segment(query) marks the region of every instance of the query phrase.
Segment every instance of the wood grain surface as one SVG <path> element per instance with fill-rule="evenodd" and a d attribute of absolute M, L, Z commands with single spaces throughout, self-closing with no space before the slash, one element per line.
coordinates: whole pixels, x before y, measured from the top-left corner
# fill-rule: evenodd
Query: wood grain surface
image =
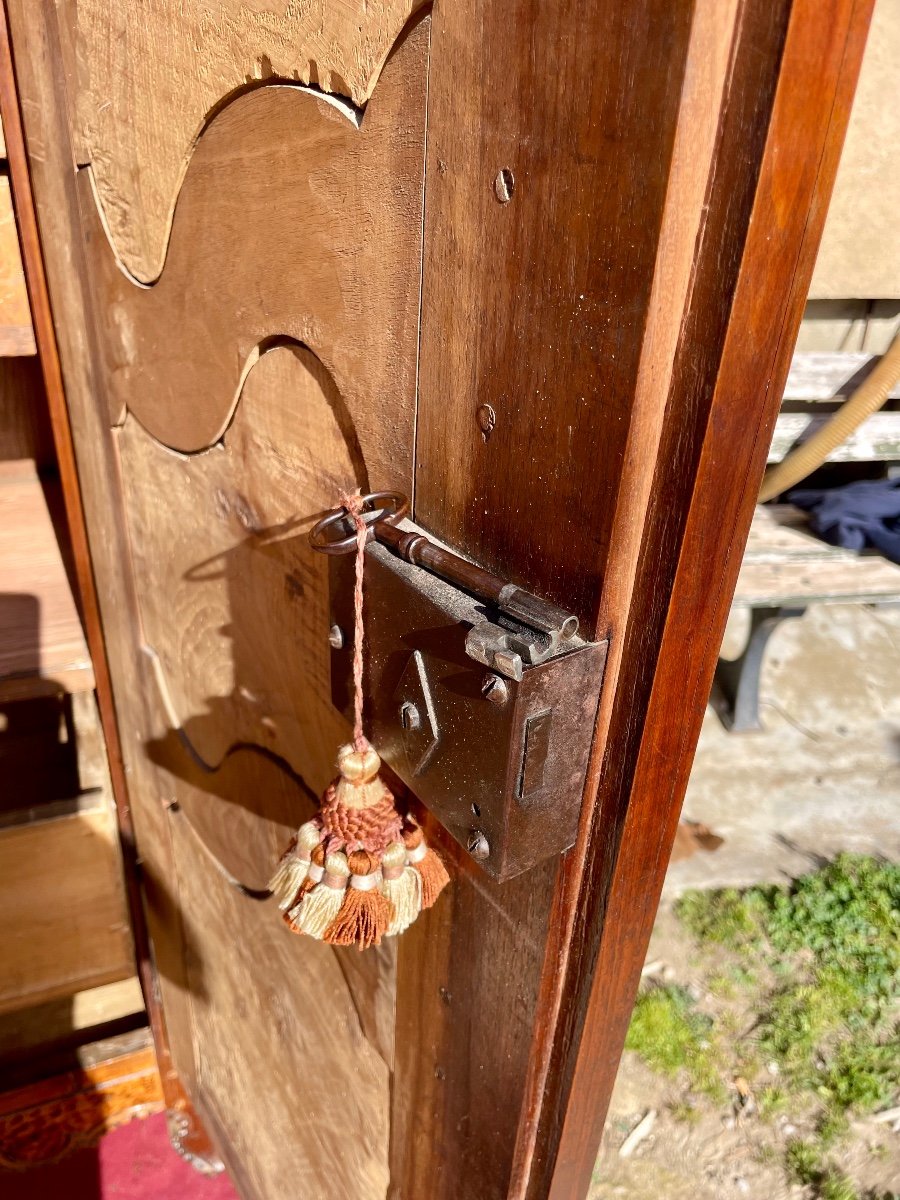
<path fill-rule="evenodd" d="M 157 277 L 162 267 L 172 214 L 193 145 L 212 116 L 240 92 L 278 79 L 309 84 L 362 105 L 371 95 L 385 59 L 416 4 L 416 0 L 284 0 L 271 4 L 231 0 L 211 4 L 206 0 L 121 0 L 64 0 L 62 19 L 69 26 L 74 62 L 70 63 L 74 111 L 73 132 L 77 162 L 92 164 L 105 223 L 117 255 L 126 270 L 146 283 Z"/>
<path fill-rule="evenodd" d="M 189 993 L 200 1097 L 227 1141 L 228 1155 L 257 1196 L 328 1195 L 367 1200 L 383 1196 L 386 1188 L 393 997 L 393 947 L 384 947 L 362 957 L 356 950 L 335 949 L 289 933 L 273 901 L 249 897 L 209 855 L 218 845 L 209 836 L 213 820 L 229 830 L 229 865 L 254 881 L 271 867 L 273 846 L 290 834 L 287 819 L 273 838 L 266 838 L 265 811 L 281 791 L 284 818 L 304 819 L 314 811 L 311 797 L 268 757 L 247 748 L 230 755 L 214 777 L 198 778 L 184 749 L 180 773 L 177 759 L 171 757 L 166 792 L 179 806 L 170 813 L 184 938 L 185 985 Z M 243 819 L 234 812 L 250 804 L 253 820 Z M 244 856 L 244 865 L 233 862 L 236 852 Z M 388 1026 L 388 1042 L 379 1040 Z"/>
<path fill-rule="evenodd" d="M 124 897 L 114 812 L 103 797 L 94 809 L 24 824 L 0 830 L 0 904 L 5 917 L 0 930 L 0 955 L 4 967 L 0 979 L 0 1012 L 40 1003 L 133 975 L 134 961 Z"/>
<path fill-rule="evenodd" d="M 90 169 L 80 173 L 93 287 L 104 301 L 96 306 L 109 390 L 111 420 L 118 424 L 127 406 L 156 438 L 181 451 L 197 451 L 215 443 L 229 423 L 244 380 L 263 346 L 280 337 L 307 344 L 329 369 L 352 421 L 372 479 L 408 490 L 411 478 L 424 155 L 425 69 L 429 23 L 426 19 L 411 30 L 390 60 L 361 125 L 331 101 L 298 88 L 266 87 L 234 101 L 210 124 L 193 153 L 179 199 L 163 275 L 152 288 L 139 288 L 119 270 L 99 224 Z"/>
<path fill-rule="evenodd" d="M 216 232 L 224 177 L 214 169 L 197 194 L 210 219 L 196 227 L 181 286 L 191 294 L 175 322 L 157 293 L 118 275 L 123 303 L 150 305 L 144 354 L 160 353 L 143 389 L 151 412 L 181 370 L 198 372 L 179 396 L 200 417 L 224 358 L 234 367 L 212 447 L 189 458 L 158 441 L 133 419 L 110 429 L 107 308 L 101 272 L 117 270 L 82 172 L 75 188 L 66 188 L 66 108 L 55 73 L 67 33 L 50 18 L 22 52 L 42 68 L 35 87 L 57 124 L 42 118 L 43 171 L 37 170 L 45 237 L 73 251 L 50 268 L 66 374 L 113 668 L 134 823 L 142 857 L 142 881 L 174 1067 L 220 1139 L 249 1195 L 293 1194 L 299 1163 L 305 1166 L 313 1193 L 332 1182 L 340 1195 L 383 1194 L 387 1176 L 388 1083 L 393 1049 L 393 953 L 327 959 L 321 969 L 324 1004 L 313 980 L 302 989 L 304 947 L 255 896 L 288 829 L 308 815 L 313 795 L 305 780 L 324 783 L 343 726 L 323 731 L 309 702 L 328 711 L 319 686 L 327 635 L 323 566 L 309 562 L 304 528 L 341 487 L 385 469 L 409 488 L 422 200 L 425 23 L 410 32 L 381 79 L 396 119 L 389 123 L 372 103 L 360 130 L 344 113 L 296 88 L 271 88 L 235 101 L 234 111 L 284 104 L 284 121 L 249 122 L 239 146 L 221 146 L 214 167 L 254 155 L 272 171 L 241 198 L 230 192 L 233 250 Z M 384 120 L 377 167 L 337 153 L 301 180 L 306 201 L 272 237 L 272 215 L 299 193 L 297 152 L 333 136 L 356 151 Z M 315 230 L 320 196 L 324 208 L 345 205 L 329 228 L 338 263 L 303 262 L 293 226 Z M 298 344 L 299 334 L 321 350 L 329 322 L 345 339 L 345 359 L 357 356 L 345 397 L 319 359 Z M 394 357 L 388 417 L 382 392 L 353 395 L 365 364 Z M 276 1016 L 273 997 L 283 995 L 292 1032 L 305 1023 L 315 1037 L 286 1046 L 279 1021 L 241 1023 L 248 1007 Z M 218 297 L 216 274 L 204 275 L 209 259 L 225 275 L 238 258 L 258 297 Z M 280 271 L 291 278 L 280 289 L 286 307 L 268 306 L 267 281 Z M 228 349 L 218 336 L 253 321 L 251 340 Z M 203 963 L 219 965 L 213 999 L 206 1003 Z M 344 1168 L 339 1161 L 348 1127 L 360 1154 Z M 347 1075 L 334 1059 L 349 1014 Z M 331 1090 L 314 1086 L 327 1067 L 341 1098 L 338 1120 Z M 292 647 L 271 637 L 288 621 L 297 636 Z M 198 763 L 191 733 L 209 755 L 208 770 Z M 393 240 L 388 227 L 399 215 L 411 219 Z M 230 412 L 238 391 L 252 420 Z M 407 62 L 418 63 L 418 92 L 412 94 Z M 177 219 L 166 272 L 177 263 Z M 246 956 L 229 968 L 237 938 Z M 170 342 L 165 355 L 156 351 L 162 329 Z M 201 355 L 204 320 L 214 333 Z M 318 288 L 303 289 L 305 264 Z M 202 156 L 202 138 L 184 189 Z M 169 574 L 150 576 L 169 557 Z M 385 202 L 368 208 L 367 190 Z M 304 725 L 302 746 L 289 734 Z"/>
<path fill-rule="evenodd" d="M 127 778 L 132 772 L 153 795 L 157 781 L 148 761 L 130 740 L 121 740 L 111 680 L 131 701 L 131 728 L 146 722 L 140 688 L 139 659 L 132 651 L 137 621 L 129 573 L 120 568 L 127 559 L 127 543 L 102 379 L 96 374 L 84 259 L 62 68 L 65 62 L 66 28 L 59 25 L 56 6 L 9 3 L 0 30 L 0 98 L 11 178 L 16 194 L 18 228 L 68 522 L 109 761 L 123 853 L 131 919 L 148 1016 L 152 1028 L 166 1106 L 178 1118 L 183 1152 L 201 1159 L 213 1155 L 209 1138 L 197 1121 L 188 1093 L 194 1076 L 189 1016 L 184 992 L 157 974 L 156 963 L 179 955 L 179 915 L 163 894 L 141 887 L 137 865 L 136 826 L 147 828 L 140 860 L 147 879 L 166 874 L 171 865 L 171 850 L 162 811 L 150 806 L 138 817 L 130 802 Z M 42 238 L 66 251 L 44 260 Z M 155 961 L 151 963 L 147 929 L 153 932 Z M 10 40 L 18 29 L 21 33 L 14 56 Z M 33 119 L 25 129 L 21 105 Z M 40 192 L 40 217 L 33 190 Z M 56 320 L 49 304 L 52 289 Z"/>
<path fill-rule="evenodd" d="M 347 725 L 330 702 L 327 560 L 309 548 L 307 530 L 343 489 L 367 482 L 359 448 L 347 446 L 341 426 L 351 430 L 341 396 L 311 351 L 283 345 L 266 352 L 248 374 L 235 417 L 218 446 L 194 457 L 175 454 L 151 438 L 131 416 L 116 434 L 123 479 L 144 643 L 157 656 L 174 723 L 206 763 L 216 766 L 234 742 L 256 743 L 280 755 L 319 792 L 334 774 L 334 749 L 347 737 Z"/>
<path fill-rule="evenodd" d="M 573 608 L 593 628 L 630 416 L 681 101 L 692 5 L 646 4 L 640 10 L 521 2 L 502 8 L 468 1 L 434 10 L 432 39 L 415 518 L 444 539 L 531 589 Z M 427 1135 L 415 1136 L 416 1096 L 427 1104 L 448 1158 L 433 1185 L 435 1197 L 493 1198 L 512 1194 L 531 1173 L 530 1137 L 520 1127 L 544 1098 L 533 1074 L 535 1048 L 553 1032 L 542 1003 L 542 972 L 560 971 L 554 864 L 545 864 L 521 880 L 494 887 L 469 868 L 456 879 L 453 917 L 442 927 L 447 946 L 427 951 L 436 973 L 423 975 L 418 934 L 401 942 L 398 969 L 398 1024 L 392 1179 L 395 1196 L 412 1195 L 427 1166 Z M 503 168 L 513 174 L 512 198 L 500 203 L 494 181 Z M 482 404 L 494 409 L 497 426 L 485 438 L 476 417 Z"/>
<path fill-rule="evenodd" d="M 561 1200 L 586 1193 L 670 853 L 781 394 L 801 318 L 871 16 L 871 0 L 842 0 L 830 6 L 827 22 L 816 0 L 742 5 L 730 65 L 706 213 L 678 343 L 632 605 L 628 615 L 619 688 L 602 763 L 598 753 L 596 806 L 585 812 L 585 855 L 569 973 L 548 1085 L 550 1099 L 560 1086 L 569 1103 L 546 1106 L 528 1197 Z"/>

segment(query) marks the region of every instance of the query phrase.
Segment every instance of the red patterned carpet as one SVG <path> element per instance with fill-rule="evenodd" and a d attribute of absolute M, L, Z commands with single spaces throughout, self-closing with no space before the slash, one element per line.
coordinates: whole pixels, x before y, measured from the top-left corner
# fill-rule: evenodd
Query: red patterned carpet
<path fill-rule="evenodd" d="M 173 1150 L 167 1136 L 165 1115 L 159 1114 L 142 1120 L 134 1120 L 104 1136 L 96 1147 L 75 1151 L 56 1164 L 34 1168 L 23 1172 L 0 1172 L 0 1196 L 5 1200 L 47 1200 L 62 1196 L 69 1200 L 239 1200 L 227 1175 L 206 1177 L 198 1173 Z"/>

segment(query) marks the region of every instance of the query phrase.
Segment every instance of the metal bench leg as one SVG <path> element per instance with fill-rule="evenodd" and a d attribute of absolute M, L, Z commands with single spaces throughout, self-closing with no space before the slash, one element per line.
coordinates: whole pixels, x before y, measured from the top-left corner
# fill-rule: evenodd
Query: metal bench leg
<path fill-rule="evenodd" d="M 743 732 L 763 729 L 759 712 L 759 693 L 760 675 L 766 646 L 773 632 L 785 619 L 801 617 L 806 611 L 805 607 L 759 607 L 751 609 L 750 631 L 744 651 L 736 660 L 719 659 L 714 680 L 712 703 L 724 727 L 731 732 Z"/>

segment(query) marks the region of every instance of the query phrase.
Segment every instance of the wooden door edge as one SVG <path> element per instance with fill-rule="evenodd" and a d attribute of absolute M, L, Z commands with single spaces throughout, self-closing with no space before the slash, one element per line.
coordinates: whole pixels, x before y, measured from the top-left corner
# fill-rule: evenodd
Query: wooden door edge
<path fill-rule="evenodd" d="M 829 21 L 845 32 L 840 50 L 829 61 L 808 53 L 810 32 L 829 20 L 814 0 L 795 0 L 790 10 L 763 152 L 712 400 L 696 452 L 697 474 L 686 500 L 668 610 L 660 632 L 630 786 L 625 776 L 618 797 L 608 783 L 609 762 L 593 764 L 594 805 L 587 804 L 580 843 L 561 867 L 561 886 L 580 887 L 575 913 L 590 912 L 592 924 L 575 935 L 584 952 L 569 958 L 557 1022 L 549 1035 L 551 1064 L 539 1114 L 533 1155 L 519 1170 L 522 1197 L 568 1200 L 587 1193 L 681 809 L 720 644 L 765 463 L 766 451 L 802 314 L 850 112 L 874 0 L 851 0 L 833 5 Z M 754 294 L 767 296 L 782 320 L 755 369 L 759 406 L 752 411 L 753 382 L 745 379 L 740 398 L 721 383 L 735 377 L 746 352 L 746 339 L 739 325 Z M 772 196 L 790 199 L 787 255 L 773 255 L 768 247 Z M 685 640 L 696 627 L 704 630 L 702 654 L 689 664 Z M 563 948 L 558 941 L 549 943 L 544 977 L 558 971 Z M 695 580 L 702 552 L 705 578 L 719 580 L 699 599 Z M 672 731 L 673 701 L 680 699 L 680 727 L 664 736 L 666 725 Z M 676 395 L 670 392 L 667 421 L 680 420 Z M 807 153 L 806 175 L 788 148 Z M 641 614 L 638 596 L 628 616 L 631 626 Z M 709 553 L 710 523 L 722 524 Z M 741 407 L 742 423 L 734 422 L 735 408 Z M 720 504 L 727 479 L 728 504 Z M 743 478 L 732 467 L 745 462 Z"/>
<path fill-rule="evenodd" d="M 5 0 L 0 25 L 0 116 L 4 131 L 15 214 L 39 360 L 45 384 L 55 452 L 58 462 L 85 633 L 94 669 L 97 698 L 109 765 L 138 972 L 155 1048 L 164 1097 L 177 1150 L 199 1162 L 216 1162 L 218 1155 L 174 1068 L 155 975 L 139 880 L 139 865 L 103 628 L 89 546 L 82 498 L 37 220 L 20 108 Z"/>

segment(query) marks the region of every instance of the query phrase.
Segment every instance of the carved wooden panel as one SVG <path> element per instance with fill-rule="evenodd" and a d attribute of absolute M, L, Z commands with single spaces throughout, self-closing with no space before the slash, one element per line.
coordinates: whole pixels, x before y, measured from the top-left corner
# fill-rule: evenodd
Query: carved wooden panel
<path fill-rule="evenodd" d="M 348 729 L 329 701 L 327 563 L 307 546 L 307 531 L 343 488 L 377 486 L 412 489 L 430 19 L 424 17 L 401 34 L 411 3 L 279 5 L 85 4 L 63 8 L 63 49 L 70 57 L 77 200 L 95 372 L 92 393 L 110 441 L 108 474 L 118 479 L 122 546 L 133 620 L 113 669 L 155 954 L 175 1064 L 248 1195 L 274 1200 L 299 1195 L 375 1200 L 387 1193 L 396 970 L 393 944 L 365 954 L 328 948 L 290 934 L 265 888 L 272 866 L 292 830 L 310 815 Z M 346 91 L 360 107 L 300 85 L 309 78 L 321 88 Z"/>
<path fill-rule="evenodd" d="M 211 117 L 240 92 L 277 78 L 309 84 L 362 105 L 371 95 L 386 57 L 418 0 L 243 0 L 120 0 L 65 0 L 76 43 L 78 85 L 75 100 L 74 139 L 79 162 L 93 164 L 102 212 L 114 247 L 125 269 L 146 283 L 161 272 L 174 202 L 193 146 Z"/>
<path fill-rule="evenodd" d="M 179 195 L 163 273 L 154 287 L 140 288 L 118 267 L 98 219 L 94 167 L 79 176 L 94 285 L 112 422 L 119 423 L 127 406 L 157 439 L 181 451 L 196 451 L 211 445 L 227 427 L 248 371 L 263 347 L 279 337 L 307 344 L 329 369 L 356 431 L 371 477 L 407 485 L 411 472 L 424 158 L 425 61 L 428 23 L 423 23 L 398 46 L 360 125 L 346 108 L 298 88 L 268 87 L 237 99 L 210 124 L 193 153 Z"/>
<path fill-rule="evenodd" d="M 216 766 L 234 742 L 256 743 L 281 756 L 317 790 L 324 786 L 333 772 L 334 749 L 346 732 L 345 724 L 329 701 L 327 562 L 309 548 L 306 535 L 311 524 L 342 489 L 364 482 L 364 465 L 342 436 L 342 401 L 327 373 L 309 350 L 281 345 L 264 354 L 247 376 L 235 417 L 220 443 L 193 457 L 176 453 L 156 441 L 130 415 L 117 434 L 144 643 L 154 655 L 173 726 L 182 730 L 205 763 Z"/>

